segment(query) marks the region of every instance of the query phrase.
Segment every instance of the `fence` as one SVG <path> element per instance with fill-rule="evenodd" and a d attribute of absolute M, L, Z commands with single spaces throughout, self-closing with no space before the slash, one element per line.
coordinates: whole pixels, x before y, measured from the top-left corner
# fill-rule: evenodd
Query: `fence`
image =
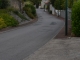
<path fill-rule="evenodd" d="M 58 15 L 63 18 L 65 18 L 65 10 L 59 10 L 59 11 L 55 9 L 51 4 L 50 6 L 50 10 L 51 10 L 53 15 L 57 15 L 58 17 Z M 71 20 L 71 9 L 68 9 L 68 20 Z"/>

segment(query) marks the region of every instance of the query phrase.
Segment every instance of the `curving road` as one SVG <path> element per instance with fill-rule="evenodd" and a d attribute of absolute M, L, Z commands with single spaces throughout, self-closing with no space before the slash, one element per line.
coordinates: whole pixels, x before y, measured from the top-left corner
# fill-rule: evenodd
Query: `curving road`
<path fill-rule="evenodd" d="M 55 37 L 60 30 L 64 25 L 64 22 L 63 21 L 58 19 L 51 15 L 50 15 L 42 10 L 41 9 L 37 9 L 37 13 L 39 18 L 37 22 L 33 23 L 34 24 L 27 25 L 20 27 L 7 31 L 0 33 L 0 60 L 22 60 L 31 54 L 35 51 L 37 50 L 45 44 L 52 38 Z"/>

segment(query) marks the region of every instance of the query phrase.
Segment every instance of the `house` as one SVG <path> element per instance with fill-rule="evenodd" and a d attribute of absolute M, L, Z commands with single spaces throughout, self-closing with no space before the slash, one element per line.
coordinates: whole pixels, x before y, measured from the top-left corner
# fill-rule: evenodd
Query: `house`
<path fill-rule="evenodd" d="M 41 3 L 41 8 L 44 8 L 45 4 L 49 2 L 49 0 L 42 0 Z"/>

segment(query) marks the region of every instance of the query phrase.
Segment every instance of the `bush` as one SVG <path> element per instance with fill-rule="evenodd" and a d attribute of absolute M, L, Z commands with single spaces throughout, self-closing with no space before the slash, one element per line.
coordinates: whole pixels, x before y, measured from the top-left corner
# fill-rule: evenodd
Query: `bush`
<path fill-rule="evenodd" d="M 18 25 L 18 21 L 13 18 L 7 11 L 8 10 L 1 9 L 0 12 L 0 16 L 4 21 L 7 26 L 13 26 L 11 27 L 16 26 Z"/>
<path fill-rule="evenodd" d="M 34 6 L 31 2 L 26 2 L 25 7 L 24 5 L 23 9 L 29 17 L 33 18 L 36 17 L 36 10 Z"/>
<path fill-rule="evenodd" d="M 2 18 L 3 18 L 6 25 L 9 26 L 17 26 L 18 25 L 18 21 L 13 18 L 13 17 L 6 13 L 4 13 L 0 15 L 1 17 Z"/>
<path fill-rule="evenodd" d="M 71 20 L 72 18 L 72 33 L 76 35 L 76 36 L 80 36 L 80 0 L 79 1 L 74 3 L 72 9 Z"/>
<path fill-rule="evenodd" d="M 27 7 L 24 7 L 24 9 L 26 13 L 29 17 L 33 19 L 35 16 L 31 13 L 31 9 Z"/>
<path fill-rule="evenodd" d="M 31 12 L 35 17 L 36 15 L 36 10 L 34 6 L 31 6 L 31 7 L 32 12 Z"/>
<path fill-rule="evenodd" d="M 7 27 L 7 26 L 2 18 L 0 18 L 0 29 Z"/>
<path fill-rule="evenodd" d="M 32 13 L 28 12 L 25 13 L 31 18 L 34 19 L 35 17 Z"/>
<path fill-rule="evenodd" d="M 4 9 L 8 7 L 9 5 L 9 1 L 7 0 L 0 0 L 0 9 Z"/>

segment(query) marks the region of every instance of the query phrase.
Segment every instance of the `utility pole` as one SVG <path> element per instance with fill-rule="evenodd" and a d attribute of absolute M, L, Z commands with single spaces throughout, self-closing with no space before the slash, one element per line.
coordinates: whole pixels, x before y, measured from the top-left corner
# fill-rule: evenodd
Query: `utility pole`
<path fill-rule="evenodd" d="M 68 35 L 68 8 L 67 10 L 68 6 L 68 0 L 66 0 L 65 11 L 65 35 Z"/>

